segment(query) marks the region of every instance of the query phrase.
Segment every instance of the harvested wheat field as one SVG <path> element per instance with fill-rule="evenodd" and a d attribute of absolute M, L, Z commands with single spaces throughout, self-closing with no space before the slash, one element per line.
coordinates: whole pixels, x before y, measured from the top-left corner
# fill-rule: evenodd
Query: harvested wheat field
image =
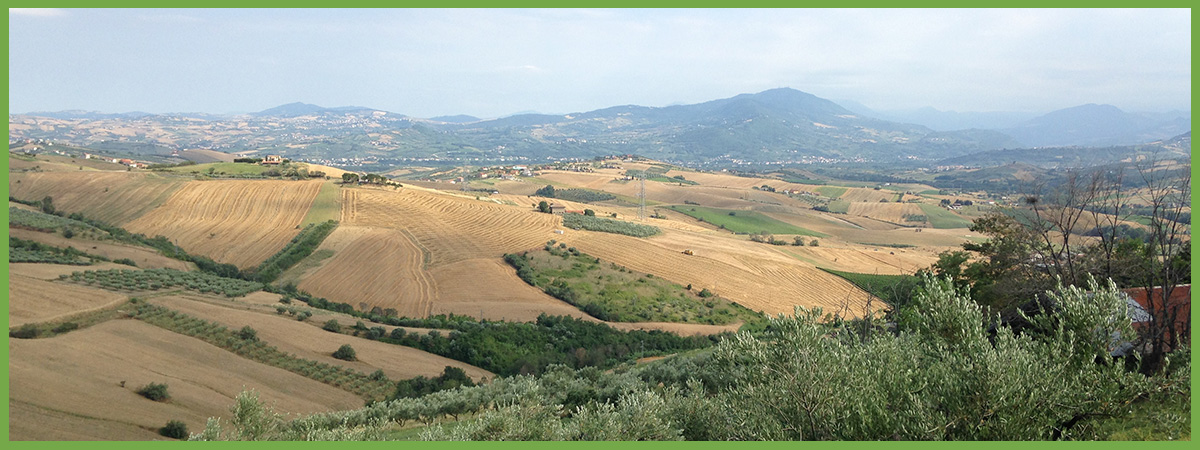
<path fill-rule="evenodd" d="M 342 225 L 384 227 L 404 230 L 414 238 L 417 245 L 429 254 L 428 268 L 474 258 L 496 258 L 505 253 L 534 247 L 551 238 L 553 230 L 559 228 L 559 217 L 535 212 L 523 207 L 516 207 L 426 190 L 405 188 L 395 191 L 356 189 L 343 189 Z"/>
<path fill-rule="evenodd" d="M 58 279 L 60 275 L 69 275 L 76 271 L 82 271 L 89 270 L 98 271 L 114 269 L 132 269 L 130 266 L 108 262 L 84 266 L 35 263 L 9 263 L 8 267 L 10 276 L 14 276 L 19 275 L 36 279 L 45 280 L 54 280 Z"/>
<path fill-rule="evenodd" d="M 122 225 L 143 215 L 165 202 L 185 181 L 181 179 L 165 177 L 155 174 L 123 172 L 90 172 L 85 174 L 74 172 L 46 172 L 42 173 L 11 173 L 9 181 L 10 196 L 24 200 L 40 200 L 47 196 L 52 197 L 55 208 L 71 213 L 78 212 L 90 218 L 117 225 Z"/>
<path fill-rule="evenodd" d="M 697 255 L 683 255 L 677 245 L 689 239 L 676 237 L 640 239 L 605 233 L 582 232 L 566 242 L 581 251 L 641 272 L 650 273 L 681 285 L 691 284 L 697 288 L 707 288 L 720 295 L 753 310 L 771 314 L 792 313 L 795 306 L 820 306 L 829 311 L 849 304 L 852 314 L 858 315 L 867 298 L 867 294 L 844 280 L 779 252 L 772 254 L 760 252 L 745 254 L 741 251 L 729 252 L 711 244 L 696 249 Z M 682 232 L 668 231 L 667 235 Z"/>
<path fill-rule="evenodd" d="M 876 247 L 861 248 L 856 246 L 840 248 L 827 246 L 823 247 L 791 247 L 787 250 L 803 259 L 815 262 L 821 267 L 848 272 L 895 275 L 900 274 L 912 274 L 922 268 L 927 268 L 937 260 L 937 252 L 924 249 Z"/>
<path fill-rule="evenodd" d="M 316 321 L 302 322 L 288 316 L 277 315 L 273 312 L 265 313 L 249 305 L 241 305 L 225 300 L 191 294 L 173 296 L 151 299 L 150 302 L 200 318 L 217 322 L 232 329 L 239 329 L 249 324 L 256 330 L 260 339 L 284 352 L 291 353 L 301 358 L 349 368 L 368 374 L 381 368 L 390 379 L 405 379 L 420 376 L 432 377 L 440 374 L 445 366 L 460 367 L 476 381 L 484 376 L 492 378 L 493 374 L 485 370 L 457 361 L 408 347 L 396 345 L 324 331 Z M 349 362 L 336 359 L 331 356 L 342 344 L 350 344 L 356 352 L 359 361 Z"/>
<path fill-rule="evenodd" d="M 280 250 L 299 232 L 297 228 L 306 215 L 324 181 L 240 180 L 222 180 L 218 181 L 192 181 L 183 186 L 160 207 L 124 226 L 131 232 L 165 236 L 189 252 L 209 257 L 218 262 L 234 264 L 240 268 L 253 267 Z"/>
<path fill-rule="evenodd" d="M 324 261 L 320 268 L 303 278 L 298 287 L 315 295 L 357 305 L 361 302 L 371 306 L 397 309 L 400 316 L 423 317 L 429 315 L 439 294 L 438 287 L 424 268 L 425 253 L 412 237 L 403 230 L 374 227 L 340 226 L 322 244 L 321 249 L 334 249 L 334 256 Z"/>
<path fill-rule="evenodd" d="M 132 260 L 137 264 L 137 268 L 145 269 L 156 268 L 170 268 L 185 271 L 190 270 L 192 264 L 163 256 L 153 249 L 109 241 L 99 241 L 82 239 L 77 236 L 69 239 L 57 234 L 47 233 L 29 230 L 10 228 L 10 236 L 64 248 L 73 247 L 90 254 L 102 256 L 114 260 L 123 258 Z"/>
<path fill-rule="evenodd" d="M 885 200 L 888 202 L 894 202 L 900 193 L 894 191 L 882 189 L 878 190 L 866 188 L 850 188 L 838 198 L 842 200 L 853 202 L 869 202 L 880 203 L 881 200 Z"/>
<path fill-rule="evenodd" d="M 227 418 L 235 396 L 246 388 L 257 391 L 261 399 L 281 413 L 304 414 L 361 407 L 363 400 L 353 394 L 281 369 L 254 362 L 198 340 L 134 320 L 115 320 L 48 339 L 12 339 L 9 345 L 10 438 L 14 440 L 139 440 L 162 439 L 155 431 L 171 420 L 182 420 L 192 432 L 200 431 L 209 417 L 221 416 Z M 171 400 L 156 403 L 139 395 L 134 391 L 151 382 L 167 384 Z"/>
<path fill-rule="evenodd" d="M 433 305 L 432 314 L 459 314 L 496 320 L 521 321 L 533 321 L 541 314 L 573 316 L 579 318 L 592 318 L 571 305 L 547 295 L 540 289 L 529 285 L 516 276 L 514 269 L 499 258 L 467 260 L 446 265 L 430 270 L 431 274 L 437 281 L 439 301 Z"/>
<path fill-rule="evenodd" d="M 942 250 L 950 249 L 961 250 L 961 244 L 967 241 L 972 237 L 979 239 L 982 235 L 962 229 L 907 228 L 895 227 L 891 229 L 875 230 L 847 230 L 838 234 L 845 241 L 860 243 L 868 246 L 901 245 L 908 245 L 941 249 Z"/>
<path fill-rule="evenodd" d="M 924 224 L 924 221 L 918 222 L 909 222 L 905 220 L 905 216 L 924 216 L 925 214 L 917 204 L 905 203 L 883 203 L 877 202 L 851 202 L 847 213 L 848 215 L 868 217 L 873 219 L 900 224 Z"/>
<path fill-rule="evenodd" d="M 127 299 L 125 295 L 86 286 L 44 280 L 10 272 L 8 294 L 9 304 L 9 326 L 14 327 L 29 323 L 46 322 L 80 313 L 115 305 L 123 302 Z"/>

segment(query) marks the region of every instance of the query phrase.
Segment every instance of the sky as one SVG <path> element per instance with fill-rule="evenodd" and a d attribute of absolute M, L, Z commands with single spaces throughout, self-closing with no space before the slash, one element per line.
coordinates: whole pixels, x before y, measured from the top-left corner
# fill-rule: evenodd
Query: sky
<path fill-rule="evenodd" d="M 465 114 L 488 119 L 520 112 L 564 113 L 588 111 L 618 105 L 661 106 L 696 103 L 786 86 L 832 100 L 852 100 L 881 111 L 933 107 L 941 110 L 1046 112 L 1088 103 L 1111 104 L 1128 111 L 1190 111 L 1190 13 L 1187 9 L 1102 10 L 1063 10 L 649 9 L 427 10 L 9 9 L 9 107 L 11 113 L 63 110 L 236 113 L 257 111 L 296 101 L 326 106 L 365 106 L 417 117 Z"/>

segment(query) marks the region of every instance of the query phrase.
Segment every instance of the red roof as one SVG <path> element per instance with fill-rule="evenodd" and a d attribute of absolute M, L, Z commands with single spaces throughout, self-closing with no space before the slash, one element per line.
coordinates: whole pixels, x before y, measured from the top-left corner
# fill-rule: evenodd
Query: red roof
<path fill-rule="evenodd" d="M 1174 287 L 1166 301 L 1166 311 L 1175 314 L 1175 332 L 1190 332 L 1190 285 L 1179 285 Z M 1163 313 L 1163 294 L 1162 287 L 1154 287 L 1149 290 L 1145 288 L 1130 288 L 1121 290 L 1154 316 Z M 1143 323 L 1134 323 L 1135 327 L 1142 327 L 1147 325 Z"/>

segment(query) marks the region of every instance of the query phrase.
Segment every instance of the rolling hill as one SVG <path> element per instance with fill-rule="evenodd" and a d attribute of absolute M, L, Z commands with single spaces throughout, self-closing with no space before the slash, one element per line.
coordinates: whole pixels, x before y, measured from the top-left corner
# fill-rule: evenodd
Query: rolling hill
<path fill-rule="evenodd" d="M 173 149 L 201 148 L 283 154 L 294 159 L 374 158 L 379 159 L 423 158 L 449 160 L 456 158 L 588 158 L 600 155 L 634 153 L 666 160 L 685 162 L 754 161 L 797 161 L 821 158 L 893 161 L 901 158 L 936 159 L 991 149 L 1016 146 L 1016 142 L 1002 134 L 988 131 L 936 132 L 925 127 L 858 116 L 830 101 L 794 89 L 782 88 L 696 104 L 663 107 L 621 106 L 564 115 L 526 114 L 485 121 L 471 121 L 469 116 L 451 116 L 432 121 L 361 107 L 330 108 L 295 102 L 242 116 L 205 117 L 181 115 L 147 115 L 130 118 L 123 115 L 71 114 L 11 115 L 9 127 L 15 139 L 44 139 L 144 153 L 168 153 Z"/>

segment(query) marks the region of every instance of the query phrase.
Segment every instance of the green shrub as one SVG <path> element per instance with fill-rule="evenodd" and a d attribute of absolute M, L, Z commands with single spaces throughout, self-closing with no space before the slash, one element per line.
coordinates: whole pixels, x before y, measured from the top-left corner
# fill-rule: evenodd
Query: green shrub
<path fill-rule="evenodd" d="M 341 333 L 341 326 L 339 322 L 334 319 L 329 319 L 322 327 L 324 330 L 336 333 Z"/>
<path fill-rule="evenodd" d="M 355 350 L 348 344 L 344 344 L 336 350 L 332 355 L 332 356 L 337 359 L 348 361 L 357 361 Z"/>
<path fill-rule="evenodd" d="M 168 385 L 164 384 L 154 383 L 153 382 L 137 390 L 137 393 L 150 400 L 162 402 L 170 399 L 170 396 L 168 392 Z"/>
<path fill-rule="evenodd" d="M 10 329 L 10 337 L 21 339 L 29 339 L 36 338 L 40 334 L 40 330 L 33 324 L 26 324 L 16 329 Z"/>
<path fill-rule="evenodd" d="M 52 329 L 53 333 L 60 334 L 75 330 L 79 328 L 78 324 L 74 322 L 65 322 Z"/>
<path fill-rule="evenodd" d="M 171 420 L 163 427 L 158 430 L 159 434 L 162 436 L 174 439 L 183 440 L 189 437 L 187 426 L 184 422 L 176 420 Z"/>
<path fill-rule="evenodd" d="M 246 341 L 254 342 L 258 341 L 257 331 L 248 325 L 242 328 L 238 333 L 238 337 L 243 340 Z"/>

